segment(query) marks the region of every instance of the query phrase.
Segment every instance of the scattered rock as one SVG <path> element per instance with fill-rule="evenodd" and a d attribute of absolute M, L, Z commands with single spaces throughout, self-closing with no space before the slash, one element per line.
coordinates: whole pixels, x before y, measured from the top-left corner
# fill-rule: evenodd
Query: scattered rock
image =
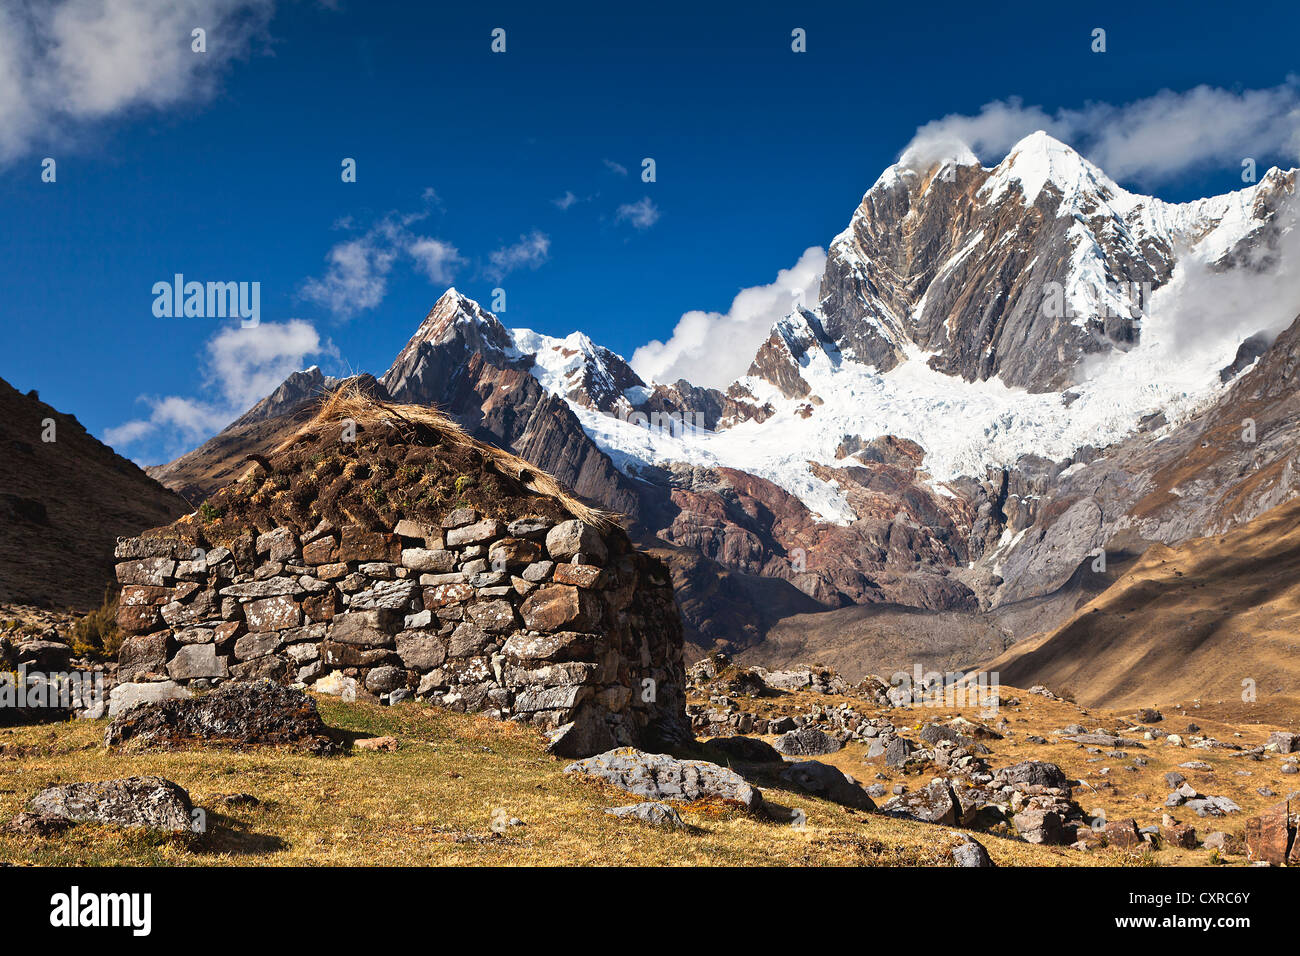
<path fill-rule="evenodd" d="M 651 754 L 630 748 L 620 748 L 575 762 L 563 768 L 565 773 L 577 773 L 596 778 L 634 794 L 654 800 L 692 801 L 706 799 L 716 799 L 739 804 L 753 811 L 763 806 L 761 792 L 746 782 L 739 774 L 715 764 L 697 760 L 680 760 L 664 754 Z"/>
<path fill-rule="evenodd" d="M 661 802 L 644 802 L 636 804 L 607 809 L 605 813 L 624 818 L 634 818 L 651 825 L 674 829 L 686 829 L 687 825 L 675 808 Z"/>
<path fill-rule="evenodd" d="M 843 746 L 840 741 L 815 728 L 801 728 L 778 737 L 773 746 L 780 753 L 790 756 L 817 756 L 830 754 L 839 751 Z"/>
<path fill-rule="evenodd" d="M 990 868 L 995 866 L 984 846 L 976 840 L 968 835 L 962 834 L 962 841 L 952 849 L 951 853 L 955 867 Z"/>
<path fill-rule="evenodd" d="M 130 742 L 137 746 L 165 748 L 198 744 L 212 744 L 232 746 L 286 745 L 316 753 L 331 753 L 340 749 L 321 720 L 314 700 L 305 694 L 267 680 L 251 682 L 229 682 L 199 697 L 168 699 L 136 706 L 114 718 L 105 735 L 105 746 L 121 746 Z"/>
<path fill-rule="evenodd" d="M 877 808 L 870 796 L 850 777 L 834 767 L 817 761 L 803 761 L 792 764 L 781 773 L 781 779 L 812 795 L 853 809 L 873 811 Z"/>
<path fill-rule="evenodd" d="M 130 828 L 147 828 L 178 832 L 190 832 L 192 825 L 192 804 L 188 793 L 178 785 L 164 778 L 151 775 L 104 781 L 67 784 L 48 788 L 37 794 L 29 803 L 31 810 L 40 816 L 59 818 L 75 822 L 93 822 Z"/>

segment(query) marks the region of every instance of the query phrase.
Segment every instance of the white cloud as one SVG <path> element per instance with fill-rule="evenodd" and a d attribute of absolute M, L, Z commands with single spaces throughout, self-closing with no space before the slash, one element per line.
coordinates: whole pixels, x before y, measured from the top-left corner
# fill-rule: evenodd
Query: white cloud
<path fill-rule="evenodd" d="M 551 200 L 552 203 L 562 210 L 566 210 L 575 204 L 581 201 L 573 192 L 567 190 L 561 197 Z"/>
<path fill-rule="evenodd" d="M 606 158 L 601 160 L 608 170 L 620 176 L 628 176 L 628 169 L 622 164 Z"/>
<path fill-rule="evenodd" d="M 1300 81 L 1291 77 L 1285 85 L 1238 92 L 1202 85 L 1183 92 L 1165 91 L 1121 106 L 1094 102 L 1079 109 L 1060 109 L 1051 114 L 1039 106 L 1027 106 L 1018 98 L 989 102 L 974 116 L 953 114 L 922 125 L 903 153 L 903 165 L 927 166 L 967 146 L 987 162 L 998 162 L 1019 139 L 1039 129 L 1073 145 L 1113 178 L 1151 184 L 1166 181 L 1183 173 L 1218 165 L 1236 171 L 1244 158 L 1282 157 L 1288 162 L 1300 161 Z"/>
<path fill-rule="evenodd" d="M 1151 313 L 1175 316 L 1179 339 L 1174 344 L 1175 354 L 1189 351 L 1204 341 L 1225 335 L 1241 340 L 1255 333 L 1264 333 L 1270 342 L 1296 320 L 1300 305 L 1300 206 L 1294 196 L 1280 206 L 1272 225 L 1276 235 L 1276 243 L 1260 243 L 1256 248 L 1244 250 L 1231 269 L 1220 269 L 1210 263 L 1191 259 L 1176 269 L 1170 282 L 1152 293 Z"/>
<path fill-rule="evenodd" d="M 132 109 L 160 109 L 211 96 L 226 62 L 245 55 L 264 30 L 275 7 L 274 0 L 124 0 L 21 0 L 0 10 L 0 161 L 12 161 L 34 148 L 50 148 L 87 124 Z M 202 26 L 207 32 L 207 53 L 196 53 L 191 50 L 191 29 Z"/>
<path fill-rule="evenodd" d="M 659 220 L 661 213 L 653 201 L 647 196 L 636 202 L 621 205 L 617 208 L 615 219 L 619 222 L 627 222 L 638 230 L 644 230 L 650 228 Z"/>
<path fill-rule="evenodd" d="M 809 247 L 791 268 L 781 270 L 773 283 L 744 289 L 735 296 L 727 313 L 692 311 L 682 314 L 668 342 L 653 341 L 637 349 L 630 362 L 634 370 L 646 381 L 673 382 L 683 377 L 697 385 L 723 388 L 746 373 L 759 347 L 768 336 L 774 323 L 789 313 L 797 302 L 809 308 L 816 305 L 826 254 L 821 247 Z"/>
<path fill-rule="evenodd" d="M 217 432 L 280 385 L 293 372 L 302 369 L 309 357 L 337 357 L 336 347 L 322 339 L 312 324 L 298 318 L 282 323 L 262 323 L 251 328 L 233 327 L 220 330 L 207 343 L 202 375 L 206 397 L 140 396 L 150 409 L 148 417 L 132 420 L 105 430 L 104 441 L 117 449 L 149 439 L 159 441 L 171 454 L 191 447 Z"/>
<path fill-rule="evenodd" d="M 495 250 L 489 254 L 489 266 L 483 271 L 497 282 L 510 272 L 523 267 L 535 269 L 549 258 L 550 238 L 542 232 L 534 230 L 532 233 L 520 236 L 519 242 Z"/>
<path fill-rule="evenodd" d="M 377 241 L 373 234 L 369 233 L 363 237 L 336 244 L 326 256 L 329 267 L 323 278 L 307 280 L 302 289 L 303 297 L 324 307 L 339 316 L 350 316 L 358 312 L 374 308 L 383 300 L 387 290 L 387 277 L 397 256 L 391 247 Z"/>
<path fill-rule="evenodd" d="M 407 248 L 407 252 L 415 261 L 417 268 L 422 272 L 435 284 L 448 285 L 452 284 L 455 268 L 464 263 L 455 246 L 445 241 L 426 237 L 417 237 Z"/>
<path fill-rule="evenodd" d="M 373 225 L 361 236 L 335 244 L 326 255 L 328 267 L 323 277 L 307 279 L 301 289 L 301 296 L 328 309 L 337 316 L 346 318 L 378 306 L 386 295 L 389 274 L 399 259 L 406 258 L 436 285 L 451 285 L 455 270 L 465 262 L 454 245 L 443 240 L 414 233 L 410 227 L 428 216 L 427 211 L 402 215 L 391 213 Z M 342 228 L 352 228 L 352 223 L 348 221 L 337 224 Z M 431 201 L 427 191 L 425 201 Z"/>
<path fill-rule="evenodd" d="M 301 319 L 291 319 L 283 323 L 263 323 L 251 328 L 234 327 L 223 329 L 209 341 L 207 382 L 219 391 L 228 406 L 243 411 L 273 391 L 291 373 L 301 369 L 307 357 L 335 353 L 333 346 L 322 341 L 318 332 L 309 322 Z"/>

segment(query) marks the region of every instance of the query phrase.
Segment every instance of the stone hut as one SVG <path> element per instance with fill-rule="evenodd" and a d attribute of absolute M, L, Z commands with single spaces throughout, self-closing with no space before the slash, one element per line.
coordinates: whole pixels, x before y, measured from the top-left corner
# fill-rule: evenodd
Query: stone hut
<path fill-rule="evenodd" d="M 520 458 L 475 440 L 435 409 L 381 403 L 353 389 L 333 394 L 309 423 L 184 519 L 117 544 L 117 576 L 122 586 L 118 623 L 125 635 L 111 710 L 142 700 L 188 695 L 226 681 L 264 677 L 329 693 L 368 694 L 391 704 L 413 696 L 456 710 L 518 720 L 548 733 L 555 753 L 580 757 L 622 745 L 661 748 L 688 734 L 684 711 L 682 629 L 666 566 L 634 548 L 616 523 L 568 495 L 554 480 Z"/>

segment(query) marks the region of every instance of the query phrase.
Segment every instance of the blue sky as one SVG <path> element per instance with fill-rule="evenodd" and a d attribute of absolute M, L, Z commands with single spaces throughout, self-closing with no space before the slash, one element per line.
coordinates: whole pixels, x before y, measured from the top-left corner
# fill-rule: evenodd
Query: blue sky
<path fill-rule="evenodd" d="M 985 163 L 998 161 L 1008 136 L 1042 116 L 1125 185 L 1177 201 L 1241 188 L 1240 161 L 1296 166 L 1296 7 L 1226 14 L 1181 3 L 1176 15 L 1141 4 L 1090 4 L 1078 14 L 1037 4 L 667 3 L 486 4 L 178 0 L 162 20 L 133 14 L 155 5 L 139 0 L 56 0 L 0 13 L 0 187 L 1 377 L 78 418 L 138 462 L 162 462 L 194 446 L 297 364 L 381 374 L 448 283 L 488 305 L 493 287 L 507 289 L 506 323 L 562 336 L 576 329 L 628 357 L 651 339 L 668 340 L 685 312 L 728 313 L 741 289 L 765 286 L 844 228 L 862 194 L 925 124 L 955 114 L 969 117 Z M 155 317 L 151 287 L 180 271 L 189 279 L 261 282 L 261 328 L 251 336 L 230 319 Z M 191 53 L 190 25 L 208 29 L 208 53 Z M 357 159 L 357 183 L 340 182 L 342 158 Z M 791 52 L 791 29 L 807 30 L 807 53 Z M 506 53 L 490 52 L 492 28 L 506 29 Z M 42 158 L 57 160 L 57 182 L 41 182 Z M 655 158 L 657 182 L 641 182 L 642 158 Z M 1090 51 L 1094 27 L 1106 29 L 1106 53 Z M 1195 132 L 1183 146 L 1169 129 Z"/>

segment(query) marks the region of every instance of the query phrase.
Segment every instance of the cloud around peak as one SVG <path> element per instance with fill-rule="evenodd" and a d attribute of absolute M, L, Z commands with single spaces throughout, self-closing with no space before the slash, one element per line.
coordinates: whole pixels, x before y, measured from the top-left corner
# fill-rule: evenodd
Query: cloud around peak
<path fill-rule="evenodd" d="M 773 283 L 741 289 L 726 312 L 693 310 L 681 315 L 668 341 L 652 341 L 636 350 L 629 363 L 644 380 L 670 383 L 683 378 L 696 385 L 723 388 L 746 373 L 757 351 L 777 321 L 789 314 L 796 304 L 815 305 L 826 258 L 825 249 L 810 246 L 792 267 L 780 270 Z"/>
<path fill-rule="evenodd" d="M 1052 112 L 1014 97 L 987 103 L 974 115 L 952 114 L 922 125 L 902 153 L 899 164 L 912 168 L 925 168 L 968 149 L 990 165 L 1002 159 L 1016 142 L 1039 129 L 1077 149 L 1113 179 L 1147 185 L 1161 184 L 1184 174 L 1219 166 L 1236 171 L 1247 157 L 1262 163 L 1269 157 L 1293 164 L 1300 161 L 1300 79 L 1289 77 L 1286 83 L 1271 88 L 1237 91 L 1202 85 L 1180 92 L 1166 90 L 1126 104 L 1090 103 L 1078 109 L 1062 108 Z"/>

